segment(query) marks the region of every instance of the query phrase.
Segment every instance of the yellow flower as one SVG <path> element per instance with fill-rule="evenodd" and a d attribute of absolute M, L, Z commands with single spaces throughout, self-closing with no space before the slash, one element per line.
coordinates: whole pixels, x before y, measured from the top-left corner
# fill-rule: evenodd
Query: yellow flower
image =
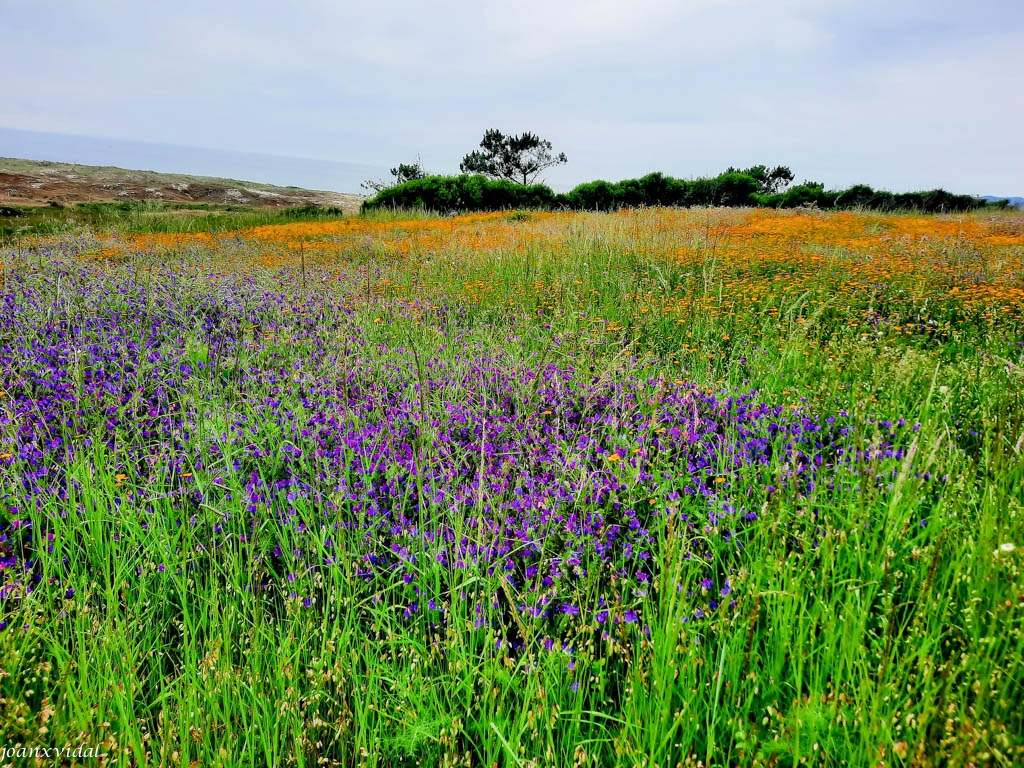
<path fill-rule="evenodd" d="M 614 453 L 606 457 L 606 461 L 613 463 L 622 460 L 618 453 Z"/>

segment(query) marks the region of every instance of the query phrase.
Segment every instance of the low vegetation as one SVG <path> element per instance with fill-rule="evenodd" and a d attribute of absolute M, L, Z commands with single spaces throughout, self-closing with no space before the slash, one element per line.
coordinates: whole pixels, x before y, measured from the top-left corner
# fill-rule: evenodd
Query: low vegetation
<path fill-rule="evenodd" d="M 341 217 L 345 214 L 340 207 L 309 204 L 280 208 L 257 208 L 250 206 L 195 203 L 175 203 L 140 201 L 120 202 L 90 202 L 67 204 L 53 203 L 47 206 L 0 206 L 0 244 L 14 244 L 26 239 L 87 231 L 136 233 L 171 232 L 226 232 L 250 227 L 291 221 Z"/>
<path fill-rule="evenodd" d="M 562 766 L 1003 766 L 1024 764 L 1024 217 L 1003 211 L 950 216 L 717 208 L 626 210 L 610 214 L 527 211 L 448 217 L 379 212 L 371 216 L 263 222 L 247 228 L 191 231 L 146 229 L 134 213 L 114 227 L 28 238 L 0 252 L 0 744 L 99 744 L 109 765 Z M 463 177 L 483 200 L 492 183 Z M 741 173 L 718 187 L 747 190 Z"/>
<path fill-rule="evenodd" d="M 822 184 L 811 181 L 773 192 L 755 172 L 758 167 L 744 171 L 730 170 L 715 177 L 684 180 L 657 173 L 617 182 L 595 181 L 579 185 L 566 194 L 559 194 L 542 184 L 526 185 L 502 179 L 492 179 L 483 175 L 427 176 L 383 189 L 374 197 L 363 202 L 363 212 L 380 208 L 427 209 L 447 213 L 506 210 L 524 207 L 549 210 L 612 211 L 622 208 L 647 206 L 698 207 L 756 207 L 779 208 L 813 207 L 822 210 L 862 209 L 886 212 L 953 213 L 988 208 L 1006 208 L 1006 201 L 992 202 L 966 195 L 957 195 L 938 189 L 925 192 L 894 193 L 860 185 L 843 190 L 826 190 Z"/>

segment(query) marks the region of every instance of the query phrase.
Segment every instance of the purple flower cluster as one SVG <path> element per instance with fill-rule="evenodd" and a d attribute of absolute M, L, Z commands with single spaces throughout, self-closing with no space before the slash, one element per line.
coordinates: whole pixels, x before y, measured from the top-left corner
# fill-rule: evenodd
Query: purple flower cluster
<path fill-rule="evenodd" d="M 373 342 L 351 310 L 346 288 L 305 293 L 283 277 L 278 285 L 236 275 L 208 277 L 203 291 L 171 271 L 142 278 L 54 261 L 45 274 L 11 279 L 0 299 L 0 366 L 6 393 L 0 403 L 0 465 L 6 474 L 0 501 L 0 597 L 18 597 L 40 584 L 40 563 L 53 549 L 49 518 L 88 515 L 85 498 L 107 499 L 114 516 L 187 527 L 195 551 L 170 553 L 154 569 L 167 578 L 228 546 L 241 547 L 263 568 L 263 583 L 309 608 L 331 599 L 317 573 L 349 566 L 374 600 L 391 600 L 409 621 L 424 612 L 437 624 L 456 598 L 423 575 L 433 569 L 485 573 L 505 586 L 475 606 L 479 626 L 493 623 L 502 609 L 531 620 L 632 624 L 659 571 L 658 537 L 669 518 L 687 531 L 685 558 L 695 560 L 702 580 L 689 594 L 696 619 L 735 599 L 726 552 L 739 550 L 765 499 L 784 491 L 808 499 L 858 481 L 857 468 L 869 454 L 899 464 L 905 424 L 882 426 L 885 439 L 866 449 L 854 449 L 849 421 L 767 404 L 753 392 L 715 392 L 660 376 L 541 362 L 537 357 L 475 345 L 458 309 L 396 302 L 386 308 L 408 326 L 414 316 L 442 331 L 429 357 L 406 341 Z M 71 596 L 82 585 L 60 584 Z"/>

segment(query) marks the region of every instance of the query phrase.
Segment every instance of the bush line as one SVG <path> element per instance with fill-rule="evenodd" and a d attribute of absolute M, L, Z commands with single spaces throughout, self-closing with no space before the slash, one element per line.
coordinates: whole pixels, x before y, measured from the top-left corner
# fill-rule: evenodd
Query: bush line
<path fill-rule="evenodd" d="M 963 212 L 987 207 L 1004 208 L 1007 201 L 989 202 L 982 198 L 954 194 L 941 189 L 927 191 L 898 193 L 873 189 L 867 185 L 856 185 L 844 190 L 826 190 L 821 183 L 807 182 L 773 194 L 763 194 L 761 181 L 743 172 L 727 172 L 714 177 L 685 180 L 654 172 L 639 178 L 613 182 L 598 180 L 582 184 L 565 194 L 555 193 L 550 187 L 539 184 L 526 186 L 503 180 L 492 180 L 482 175 L 430 176 L 412 180 L 381 191 L 361 205 L 363 212 L 384 208 L 427 209 L 445 213 L 504 210 L 521 208 L 602 211 L 645 206 L 687 207 L 704 206 L 790 208 L 812 206 L 823 210 L 864 209 L 883 211 L 909 210 L 925 213 Z"/>

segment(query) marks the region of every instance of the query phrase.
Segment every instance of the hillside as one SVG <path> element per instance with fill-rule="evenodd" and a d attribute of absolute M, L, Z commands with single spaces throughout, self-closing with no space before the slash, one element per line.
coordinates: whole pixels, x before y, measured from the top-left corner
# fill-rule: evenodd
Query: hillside
<path fill-rule="evenodd" d="M 278 186 L 230 179 L 126 169 L 108 166 L 96 166 L 7 158 L 0 158 L 0 206 L 26 207 L 47 205 L 53 202 L 61 204 L 108 201 L 150 201 L 278 208 L 309 204 L 340 207 L 347 211 L 357 211 L 362 197 L 351 194 Z"/>

